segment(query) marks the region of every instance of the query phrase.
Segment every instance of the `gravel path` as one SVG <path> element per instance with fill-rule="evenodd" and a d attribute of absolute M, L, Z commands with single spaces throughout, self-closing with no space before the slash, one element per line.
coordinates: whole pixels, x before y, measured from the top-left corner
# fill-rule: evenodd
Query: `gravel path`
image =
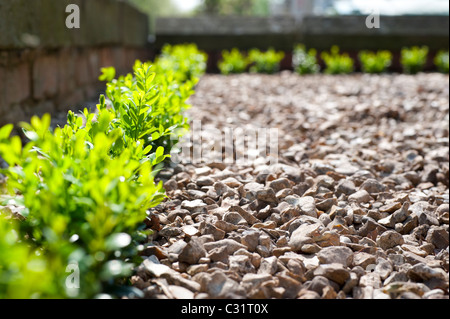
<path fill-rule="evenodd" d="M 161 173 L 169 199 L 152 212 L 147 225 L 155 231 L 142 253 L 144 260 L 132 278 L 134 286 L 144 291 L 146 298 L 298 298 L 303 299 L 448 298 L 449 280 L 449 75 L 434 74 L 373 76 L 367 75 L 335 76 L 322 75 L 303 77 L 287 72 L 275 76 L 255 75 L 224 76 L 208 75 L 203 77 L 190 101 L 193 107 L 189 112 L 191 119 L 200 120 L 204 130 L 211 128 L 225 132 L 231 128 L 241 128 L 243 132 L 235 131 L 235 146 L 249 145 L 250 140 L 240 141 L 240 137 L 261 128 L 278 129 L 278 145 L 269 140 L 266 147 L 243 162 L 224 163 L 208 154 L 202 158 L 202 163 L 190 164 L 187 158 Z M 211 146 L 211 141 L 205 134 L 202 146 Z M 220 149 L 226 151 L 234 144 L 230 143 Z M 278 146 L 278 157 L 272 151 Z"/>

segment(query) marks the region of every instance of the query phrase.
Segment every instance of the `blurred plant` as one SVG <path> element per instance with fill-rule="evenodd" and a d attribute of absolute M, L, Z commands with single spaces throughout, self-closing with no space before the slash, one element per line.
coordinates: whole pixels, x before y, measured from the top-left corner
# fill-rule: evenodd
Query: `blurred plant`
<path fill-rule="evenodd" d="M 150 34 L 155 35 L 156 31 L 156 21 L 158 17 L 177 16 L 182 15 L 175 1 L 173 0 L 125 0 L 130 2 L 149 17 L 148 21 L 149 31 Z"/>
<path fill-rule="evenodd" d="M 392 53 L 388 51 L 379 51 L 377 52 L 361 51 L 358 56 L 361 63 L 362 71 L 366 73 L 376 74 L 386 72 L 389 67 L 391 66 L 392 62 Z"/>
<path fill-rule="evenodd" d="M 173 0 L 163 0 L 165 1 L 157 0 L 128 0 L 133 4 L 142 11 L 153 17 L 174 15 L 174 14 L 178 13 L 177 7 Z"/>
<path fill-rule="evenodd" d="M 293 65 L 294 69 L 297 73 L 302 75 L 307 74 L 314 74 L 320 72 L 320 67 L 317 62 L 317 52 L 315 49 L 311 49 L 307 52 L 304 45 L 298 45 L 294 48 L 293 55 Z"/>
<path fill-rule="evenodd" d="M 362 71 L 366 73 L 377 74 L 385 72 L 391 66 L 392 62 L 392 53 L 388 51 L 381 51 L 375 52 L 363 51 L 359 53 L 359 59 L 361 63 L 362 67 Z"/>
<path fill-rule="evenodd" d="M 220 13 L 223 0 L 203 0 L 201 5 L 199 9 L 201 10 L 199 11 L 206 13 L 206 14 L 215 15 Z"/>
<path fill-rule="evenodd" d="M 252 65 L 250 69 L 251 72 L 259 73 L 274 74 L 280 70 L 280 62 L 285 56 L 284 52 L 277 52 L 272 48 L 271 48 L 265 52 L 262 52 L 258 49 L 252 49 L 249 53 L 249 61 Z"/>
<path fill-rule="evenodd" d="M 426 64 L 429 50 L 427 46 L 419 47 L 416 46 L 411 48 L 403 48 L 401 52 L 401 63 L 403 67 L 405 73 L 412 74 L 416 74 L 422 71 Z"/>
<path fill-rule="evenodd" d="M 439 71 L 440 72 L 449 74 L 449 51 L 439 51 L 435 57 L 434 62 Z"/>
<path fill-rule="evenodd" d="M 226 75 L 231 74 L 235 74 L 244 73 L 247 69 L 249 63 L 247 59 L 237 48 L 234 48 L 230 51 L 225 51 L 227 50 L 222 51 L 223 60 L 219 62 L 218 66 L 222 74 Z"/>
<path fill-rule="evenodd" d="M 0 214 L 0 299 L 57 298 L 63 296 L 64 292 L 61 285 L 59 284 L 58 279 L 63 277 L 64 268 L 61 260 L 57 256 L 51 259 L 43 256 L 41 251 L 23 240 L 19 235 L 17 221 L 6 217 Z"/>
<path fill-rule="evenodd" d="M 185 44 L 181 45 L 166 45 L 163 47 L 161 55 L 155 60 L 155 72 L 159 74 L 163 74 L 166 72 L 173 72 L 175 80 L 179 82 L 192 81 L 197 81 L 205 73 L 207 64 L 208 57 L 207 54 L 199 50 L 195 44 Z"/>
<path fill-rule="evenodd" d="M 201 5 L 199 6 L 198 10 L 200 13 L 204 13 L 212 15 L 244 15 L 265 16 L 269 15 L 270 11 L 270 0 L 203 0 Z"/>
<path fill-rule="evenodd" d="M 330 53 L 326 52 L 322 52 L 321 56 L 324 61 L 326 65 L 325 73 L 330 74 L 346 74 L 354 72 L 354 62 L 352 58 L 346 53 L 340 54 L 339 46 L 333 46 Z"/>

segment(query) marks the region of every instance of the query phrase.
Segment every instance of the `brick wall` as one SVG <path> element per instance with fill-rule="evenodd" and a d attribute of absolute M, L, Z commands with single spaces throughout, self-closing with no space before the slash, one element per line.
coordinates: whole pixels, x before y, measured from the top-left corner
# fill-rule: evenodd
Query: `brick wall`
<path fill-rule="evenodd" d="M 96 99 L 104 85 L 98 81 L 101 67 L 114 66 L 120 75 L 129 72 L 136 59 L 147 60 L 152 58 L 151 53 L 147 46 L 148 28 L 147 17 L 123 1 L 108 0 L 0 0 L 0 125 L 27 120 L 34 114 L 53 113 L 81 107 L 85 101 Z M 81 29 L 69 29 L 65 28 L 66 6 L 71 3 L 78 4 L 81 12 Z M 32 44 L 26 37 L 34 39 Z"/>
<path fill-rule="evenodd" d="M 20 51 L 5 51 L 1 53 L 3 62 L 0 66 L 0 124 L 13 123 L 24 120 L 35 114 L 41 115 L 46 112 L 52 112 L 63 111 L 80 107 L 84 102 L 97 98 L 100 91 L 104 88 L 105 84 L 98 81 L 101 67 L 115 66 L 120 75 L 130 71 L 133 64 L 136 59 L 146 60 L 151 58 L 147 49 L 112 47 L 94 48 L 84 47 L 82 48 L 64 48 L 48 51 L 44 50 Z"/>

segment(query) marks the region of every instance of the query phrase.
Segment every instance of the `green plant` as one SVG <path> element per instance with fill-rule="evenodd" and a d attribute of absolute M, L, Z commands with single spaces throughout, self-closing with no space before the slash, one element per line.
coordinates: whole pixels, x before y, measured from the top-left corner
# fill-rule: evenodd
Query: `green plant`
<path fill-rule="evenodd" d="M 62 296 L 61 286 L 58 281 L 58 278 L 62 278 L 64 269 L 62 266 L 62 261 L 56 258 L 49 259 L 42 255 L 38 249 L 25 242 L 19 237 L 17 221 L 12 219 L 8 219 L 0 214 L 0 299 L 11 298 L 16 299 L 39 298 L 56 298 Z"/>
<path fill-rule="evenodd" d="M 256 49 L 252 49 L 249 53 L 249 61 L 252 65 L 250 69 L 251 72 L 264 73 L 269 74 L 273 74 L 279 71 L 280 67 L 280 63 L 285 56 L 284 52 L 277 52 L 272 48 L 271 48 L 265 52 L 261 52 L 260 50 Z"/>
<path fill-rule="evenodd" d="M 131 76 L 122 77 L 117 81 L 112 84 L 107 84 L 107 95 L 111 99 L 116 118 L 114 125 L 123 129 L 125 133 L 125 144 L 128 140 L 135 141 L 148 137 L 159 129 L 155 125 L 155 116 L 160 111 L 158 107 L 158 101 L 160 92 L 157 86 L 153 83 L 156 75 L 152 70 L 151 64 L 141 64 L 135 68 L 135 76 L 134 80 Z M 100 104 L 102 108 L 106 108 L 103 97 Z M 101 77 L 109 79 L 105 72 Z"/>
<path fill-rule="evenodd" d="M 416 74 L 422 71 L 426 64 L 429 50 L 427 46 L 419 47 L 416 46 L 411 48 L 403 48 L 401 52 L 401 63 L 403 67 L 405 73 L 412 74 Z"/>
<path fill-rule="evenodd" d="M 320 67 L 317 62 L 317 57 L 316 59 L 317 51 L 314 49 L 306 50 L 304 45 L 298 45 L 294 48 L 293 55 L 293 65 L 294 69 L 297 73 L 302 75 L 307 74 L 314 74 L 320 72 Z"/>
<path fill-rule="evenodd" d="M 164 71 L 168 64 L 173 64 L 166 57 L 163 61 L 164 67 L 159 64 L 151 65 L 137 61 L 134 67 L 134 76 L 130 74 L 111 80 L 107 85 L 106 93 L 111 102 L 116 118 L 114 126 L 123 128 L 128 138 L 133 140 L 142 139 L 146 146 L 153 146 L 154 148 L 163 147 L 166 155 L 170 153 L 173 146 L 177 143 L 179 138 L 187 131 L 189 127 L 187 119 L 182 112 L 190 107 L 187 103 L 187 99 L 194 93 L 193 89 L 198 80 L 191 71 L 181 70 L 176 71 L 170 70 Z M 193 67 L 196 72 L 200 72 L 201 67 Z M 106 74 L 111 72 L 105 71 L 103 78 L 107 78 Z M 157 69 L 160 73 L 154 73 Z M 198 77 L 201 73 L 195 73 Z M 187 75 L 189 72 L 189 80 Z"/>
<path fill-rule="evenodd" d="M 146 210 L 160 203 L 164 197 L 162 184 L 155 185 L 151 171 L 151 162 L 142 160 L 151 149 L 144 150 L 141 142 L 130 143 L 120 154 L 111 155 L 111 151 L 123 138 L 124 133 L 120 128 L 112 129 L 112 113 L 106 110 L 100 112 L 97 122 L 88 121 L 84 127 L 80 118 L 62 128 L 57 128 L 53 133 L 50 129 L 50 116 L 46 115 L 41 119 L 33 117 L 30 124 L 22 123 L 24 131 L 30 142 L 22 148 L 20 140 L 14 137 L 0 143 L 0 154 L 10 166 L 1 172 L 8 177 L 7 187 L 13 199 L 24 207 L 20 214 L 27 219 L 19 224 L 20 235 L 30 238 L 30 243 L 43 250 L 43 255 L 52 260 L 65 261 L 60 267 L 66 267 L 69 263 L 76 262 L 80 269 L 81 288 L 75 297 L 92 297 L 110 287 L 115 283 L 114 279 L 130 274 L 132 267 L 126 260 L 132 256 L 131 242 L 137 230 L 146 217 Z"/>
<path fill-rule="evenodd" d="M 226 75 L 231 74 L 235 74 L 244 73 L 247 69 L 249 63 L 245 56 L 236 48 L 234 48 L 230 51 L 225 51 L 227 50 L 222 51 L 223 60 L 219 62 L 218 66 L 222 74 Z"/>
<path fill-rule="evenodd" d="M 194 92 L 194 87 L 206 70 L 207 55 L 198 49 L 195 44 L 164 46 L 161 56 L 157 58 L 153 64 L 137 62 L 134 66 L 134 73 L 114 79 L 115 70 L 103 69 L 103 74 L 99 79 L 108 81 L 106 94 L 111 101 L 117 118 L 116 125 L 124 128 L 128 135 L 143 139 L 146 146 L 151 145 L 155 147 L 163 146 L 166 155 L 178 141 L 179 137 L 183 135 L 189 127 L 187 119 L 182 113 L 191 106 L 187 105 L 187 100 Z"/>
<path fill-rule="evenodd" d="M 176 82 L 184 82 L 189 80 L 196 81 L 205 73 L 208 58 L 207 54 L 199 50 L 195 44 L 184 44 L 182 45 L 166 45 L 163 47 L 161 55 L 155 60 L 155 72 L 159 74 L 163 74 L 168 71 L 173 72 Z"/>
<path fill-rule="evenodd" d="M 388 51 L 381 51 L 375 52 L 363 51 L 359 53 L 359 59 L 361 63 L 362 67 L 362 71 L 366 73 L 376 74 L 385 72 L 391 66 L 392 62 L 392 53 Z"/>
<path fill-rule="evenodd" d="M 324 61 L 326 65 L 325 73 L 330 74 L 346 74 L 354 72 L 354 62 L 352 58 L 346 53 L 340 54 L 340 50 L 338 46 L 333 46 L 330 53 L 328 52 L 324 52 L 320 55 Z"/>
<path fill-rule="evenodd" d="M 449 51 L 439 51 L 435 57 L 434 62 L 439 71 L 440 72 L 449 74 Z"/>
<path fill-rule="evenodd" d="M 193 92 L 193 87 L 204 70 L 204 59 L 199 56 L 191 61 L 192 65 L 181 64 L 182 57 L 196 51 L 190 46 L 184 51 L 180 46 L 171 58 L 169 53 L 154 66 L 137 61 L 134 67 L 134 76 L 130 74 L 115 80 L 115 68 L 104 68 L 101 79 L 108 82 L 107 93 L 111 101 L 101 95 L 96 114 L 86 109 L 78 116 L 68 111 L 67 123 L 63 128 L 50 129 L 50 115 L 46 114 L 41 118 L 33 117 L 30 123 L 21 123 L 22 130 L 29 141 L 25 146 L 18 136 L 10 136 L 14 125 L 7 125 L 0 129 L 0 155 L 9 166 L 0 170 L 7 178 L 6 189 L 9 195 L 0 194 L 0 298 L 90 298 L 106 292 L 114 292 L 116 285 L 124 283 L 125 277 L 131 274 L 134 262 L 140 262 L 137 255 L 138 243 L 149 234 L 143 223 L 147 215 L 147 210 L 159 204 L 165 197 L 161 182 L 156 185 L 154 178 L 156 172 L 154 168 L 167 158 L 173 142 L 169 135 L 181 136 L 180 128 L 188 129 L 187 119 L 180 113 L 187 107 L 186 100 Z M 70 288 L 65 284 L 68 277 L 67 266 L 74 264 L 79 270 L 80 288 Z M 15 205 L 25 220 L 17 223 L 4 219 L 8 209 L 1 207 Z"/>

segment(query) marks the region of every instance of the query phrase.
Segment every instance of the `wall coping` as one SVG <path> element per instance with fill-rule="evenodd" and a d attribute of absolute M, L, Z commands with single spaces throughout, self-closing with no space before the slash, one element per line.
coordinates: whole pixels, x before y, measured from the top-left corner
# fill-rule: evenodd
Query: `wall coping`
<path fill-rule="evenodd" d="M 258 17 L 216 16 L 202 16 L 191 18 L 157 18 L 156 23 L 156 36 L 161 35 L 237 35 L 268 34 L 287 34 L 291 33 L 304 34 L 363 34 L 367 35 L 376 34 L 403 35 L 449 35 L 449 16 L 432 16 L 428 15 L 418 16 L 381 16 L 381 29 L 367 29 L 366 24 L 366 16 L 349 15 L 347 16 L 307 16 L 301 20 L 288 16 Z"/>
<path fill-rule="evenodd" d="M 43 47 L 48 49 L 69 46 L 77 46 L 82 47 L 104 45 L 121 45 L 138 47 L 147 45 L 148 39 L 148 17 L 128 3 L 121 0 L 0 0 L 0 50 L 21 49 Z M 66 8 L 70 4 L 76 4 L 80 7 L 81 29 L 67 29 L 65 22 L 67 17 Z"/>

